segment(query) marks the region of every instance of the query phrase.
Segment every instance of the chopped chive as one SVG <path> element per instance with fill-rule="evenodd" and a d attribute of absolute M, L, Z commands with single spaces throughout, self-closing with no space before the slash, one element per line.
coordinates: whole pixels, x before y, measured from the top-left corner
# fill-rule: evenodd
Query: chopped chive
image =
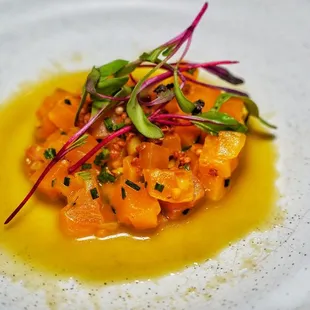
<path fill-rule="evenodd" d="M 190 165 L 189 164 L 185 164 L 183 167 L 185 170 L 190 171 Z"/>
<path fill-rule="evenodd" d="M 63 183 L 65 186 L 69 186 L 70 184 L 70 178 L 69 177 L 65 177 Z"/>
<path fill-rule="evenodd" d="M 113 131 L 116 131 L 124 127 L 125 125 L 125 123 L 118 123 L 120 124 L 115 124 L 113 127 Z"/>
<path fill-rule="evenodd" d="M 111 205 L 111 209 L 114 214 L 116 214 L 116 209 L 112 206 Z"/>
<path fill-rule="evenodd" d="M 69 99 L 65 99 L 64 102 L 66 105 L 71 105 L 71 101 Z"/>
<path fill-rule="evenodd" d="M 96 188 L 92 188 L 90 191 L 91 195 L 93 200 L 99 198 L 99 196 L 98 192 Z"/>
<path fill-rule="evenodd" d="M 122 199 L 124 200 L 126 197 L 126 192 L 124 188 L 125 187 L 121 187 L 121 191 Z"/>
<path fill-rule="evenodd" d="M 230 179 L 225 179 L 224 182 L 224 186 L 225 188 L 229 186 L 230 184 Z"/>
<path fill-rule="evenodd" d="M 164 185 L 156 182 L 154 189 L 160 192 L 162 192 L 164 188 Z"/>
<path fill-rule="evenodd" d="M 182 152 L 184 152 L 188 150 L 193 146 L 191 144 L 190 146 L 186 146 L 182 148 Z"/>
<path fill-rule="evenodd" d="M 111 131 L 109 132 L 113 131 L 114 125 L 111 118 L 107 117 L 109 118 L 106 118 L 104 119 L 104 123 L 108 131 Z"/>
<path fill-rule="evenodd" d="M 56 178 L 55 178 L 53 179 L 52 179 L 51 183 L 51 187 L 54 187 L 56 182 Z"/>
<path fill-rule="evenodd" d="M 125 184 L 126 184 L 133 189 L 137 191 L 141 190 L 140 189 L 140 186 L 133 182 L 127 179 L 125 182 Z"/>
<path fill-rule="evenodd" d="M 64 131 L 61 131 L 60 134 L 62 135 L 66 135 L 68 134 Z"/>
<path fill-rule="evenodd" d="M 100 172 L 98 176 L 97 177 L 98 181 L 104 184 L 109 182 L 111 183 L 115 182 L 116 178 L 115 176 L 108 172 L 107 168 L 105 167 L 103 167 Z"/>
<path fill-rule="evenodd" d="M 189 213 L 190 209 L 189 208 L 182 211 L 183 216 L 184 215 L 187 215 Z"/>
<path fill-rule="evenodd" d="M 44 157 L 47 159 L 53 159 L 56 155 L 56 150 L 53 148 L 49 148 L 45 150 L 44 153 Z"/>
<path fill-rule="evenodd" d="M 91 178 L 91 173 L 88 171 L 80 171 L 82 172 L 77 172 L 76 175 L 80 176 L 84 181 L 88 181 L 91 180 L 92 176 Z"/>
<path fill-rule="evenodd" d="M 92 168 L 92 164 L 90 163 L 84 163 L 83 165 L 82 163 L 81 169 L 84 170 L 88 170 Z"/>
<path fill-rule="evenodd" d="M 96 155 L 94 162 L 94 164 L 98 166 L 101 166 L 105 163 L 103 162 L 109 158 L 110 151 L 108 150 L 110 149 L 105 148 L 104 147 L 100 153 Z"/>
<path fill-rule="evenodd" d="M 148 184 L 148 182 L 145 182 L 144 185 L 145 188 L 147 188 Z"/>

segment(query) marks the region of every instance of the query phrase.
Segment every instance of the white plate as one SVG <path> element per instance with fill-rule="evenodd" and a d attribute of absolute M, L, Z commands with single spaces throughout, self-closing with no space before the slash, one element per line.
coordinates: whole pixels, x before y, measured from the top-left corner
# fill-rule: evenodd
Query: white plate
<path fill-rule="evenodd" d="M 234 71 L 246 78 L 247 88 L 260 105 L 263 113 L 276 113 L 272 121 L 279 125 L 277 142 L 280 155 L 278 166 L 280 177 L 277 183 L 281 191 L 280 207 L 288 212 L 284 224 L 268 232 L 256 232 L 225 250 L 216 259 L 189 268 L 177 274 L 164 277 L 155 281 L 137 282 L 123 285 L 88 287 L 72 281 L 65 282 L 55 278 L 45 289 L 42 283 L 48 281 L 32 270 L 33 280 L 42 284 L 42 288 L 35 291 L 25 288 L 21 282 L 13 282 L 5 274 L 6 265 L 1 266 L 0 291 L 0 309 L 48 309 L 48 303 L 55 302 L 54 309 L 242 309 L 286 310 L 310 308 L 310 244 L 310 205 L 310 149 L 309 145 L 310 127 L 310 90 L 309 81 L 310 59 L 310 25 L 309 20 L 310 2 L 306 0 L 259 1 L 237 0 L 211 0 L 210 8 L 197 30 L 189 57 L 196 60 L 237 59 L 242 62 Z M 203 1 L 161 0 L 153 1 L 123 0 L 55 0 L 51 1 L 35 0 L 0 0 L 0 101 L 8 97 L 17 87 L 20 82 L 35 79 L 42 69 L 55 70 L 55 63 L 61 63 L 65 69 L 85 69 L 117 57 L 133 58 L 142 51 L 154 47 L 178 33 L 186 26 L 201 7 Z M 255 254 L 257 267 L 248 269 L 240 263 Z M 79 63 L 72 60 L 72 55 L 77 52 L 84 57 Z M 252 248 L 249 243 L 253 240 L 262 246 Z M 227 282 L 218 281 L 220 275 L 225 275 Z M 271 250 L 267 256 L 263 247 Z"/>

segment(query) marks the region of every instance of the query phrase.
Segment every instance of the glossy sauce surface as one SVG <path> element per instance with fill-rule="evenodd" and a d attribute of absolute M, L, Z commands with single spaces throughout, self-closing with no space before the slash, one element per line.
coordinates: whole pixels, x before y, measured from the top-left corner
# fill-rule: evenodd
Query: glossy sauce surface
<path fill-rule="evenodd" d="M 32 198 L 15 220 L 9 226 L 0 225 L 0 246 L 6 251 L 15 255 L 15 259 L 26 262 L 41 271 L 93 281 L 107 282 L 111 280 L 144 279 L 179 270 L 186 265 L 204 260 L 211 257 L 230 243 L 241 238 L 264 222 L 274 209 L 276 201 L 276 190 L 275 186 L 276 172 L 275 166 L 276 154 L 273 143 L 270 139 L 249 135 L 239 166 L 232 180 L 231 190 L 222 201 L 215 203 L 206 202 L 194 212 L 184 217 L 184 220 L 168 224 L 154 233 L 134 236 L 123 234 L 103 240 L 72 240 L 64 236 L 59 229 L 58 218 L 59 209 L 63 206 L 59 203 L 52 203 L 36 196 Z M 85 79 L 85 72 L 61 75 L 36 85 L 25 88 L 0 108 L 0 138 L 2 145 L 0 165 L 1 172 L 0 185 L 1 204 L 0 211 L 1 224 L 23 198 L 30 188 L 30 184 L 23 172 L 24 151 L 31 144 L 36 121 L 35 112 L 41 101 L 57 87 L 72 91 L 78 92 Z"/>

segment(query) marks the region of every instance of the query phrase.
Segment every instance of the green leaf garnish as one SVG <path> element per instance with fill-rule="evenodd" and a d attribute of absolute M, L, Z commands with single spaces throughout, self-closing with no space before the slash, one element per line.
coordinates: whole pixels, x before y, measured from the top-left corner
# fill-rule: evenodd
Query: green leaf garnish
<path fill-rule="evenodd" d="M 250 116 L 252 116 L 260 120 L 260 122 L 268 127 L 275 129 L 277 128 L 275 125 L 271 124 L 262 118 L 261 118 L 259 114 L 259 110 L 257 104 L 251 99 L 249 97 L 243 96 L 238 95 L 230 93 L 223 93 L 218 96 L 218 97 L 212 110 L 218 111 L 224 103 L 228 101 L 231 98 L 237 98 L 242 100 Z"/>
<path fill-rule="evenodd" d="M 187 99 L 180 88 L 178 80 L 177 66 L 174 70 L 174 90 L 176 99 L 182 111 L 186 113 L 190 113 L 195 109 L 195 105 L 189 100 Z"/>
<path fill-rule="evenodd" d="M 216 111 L 211 110 L 200 114 L 196 116 L 198 116 L 206 120 L 210 120 L 210 122 L 205 122 L 193 121 L 191 122 L 204 131 L 208 132 L 212 134 L 218 134 L 219 131 L 223 131 L 227 130 L 245 133 L 247 131 L 247 127 L 236 120 L 236 119 L 225 113 L 218 112 Z"/>
<path fill-rule="evenodd" d="M 232 97 L 230 93 L 221 93 L 217 98 L 215 103 L 211 110 L 218 111 L 219 111 L 222 105 L 226 102 Z"/>
<path fill-rule="evenodd" d="M 151 70 L 141 79 L 139 81 L 136 85 L 132 92 L 126 108 L 127 113 L 137 130 L 146 137 L 155 139 L 163 137 L 163 134 L 160 128 L 155 125 L 149 121 L 139 103 L 137 97 L 137 95 L 143 82 L 153 73 L 158 69 L 159 65 L 158 65 Z"/>
<path fill-rule="evenodd" d="M 102 66 L 98 68 L 101 77 L 107 77 L 113 75 L 117 72 L 123 69 L 129 62 L 126 60 L 121 59 L 117 59 Z"/>
<path fill-rule="evenodd" d="M 166 48 L 160 47 L 159 47 L 148 53 L 146 52 L 139 56 L 140 60 L 145 61 L 152 62 L 150 63 L 155 63 L 158 59 L 158 58 Z"/>
<path fill-rule="evenodd" d="M 103 77 L 100 78 L 96 87 L 96 91 L 99 93 L 106 95 L 111 95 L 117 92 L 127 83 L 129 78 L 128 76 L 123 76 L 125 77 L 113 78 L 105 78 L 107 77 L 101 78 Z"/>
<path fill-rule="evenodd" d="M 127 105 L 127 113 L 133 123 L 139 132 L 148 138 L 152 138 L 155 139 L 163 137 L 163 134 L 160 128 L 150 122 L 144 113 L 143 110 L 137 100 L 136 96 L 132 96 Z"/>
<path fill-rule="evenodd" d="M 91 116 L 93 117 L 95 115 L 101 110 L 102 110 L 102 112 L 106 111 L 110 109 L 118 103 L 119 102 L 115 101 L 106 99 L 104 100 L 94 100 L 92 104 Z M 116 97 L 124 97 L 128 96 L 131 92 L 132 91 L 131 88 L 125 85 L 113 96 Z"/>
<path fill-rule="evenodd" d="M 174 46 L 172 44 L 169 48 L 168 46 L 165 50 L 163 50 L 162 54 L 163 56 L 167 56 L 170 55 L 170 54 L 173 50 Z"/>
<path fill-rule="evenodd" d="M 114 74 L 115 77 L 118 77 L 130 74 L 132 72 L 140 65 L 142 61 L 141 60 L 138 60 L 131 62 L 126 65 L 121 69 Z"/>

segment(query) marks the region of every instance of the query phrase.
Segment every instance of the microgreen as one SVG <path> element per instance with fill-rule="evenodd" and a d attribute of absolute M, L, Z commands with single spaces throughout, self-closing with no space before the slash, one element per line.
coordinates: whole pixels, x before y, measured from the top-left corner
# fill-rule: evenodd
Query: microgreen
<path fill-rule="evenodd" d="M 107 77 L 113 75 L 124 68 L 129 62 L 129 61 L 121 59 L 118 59 L 113 61 L 99 67 L 98 69 L 101 77 Z"/>
<path fill-rule="evenodd" d="M 244 104 L 250 116 L 252 116 L 258 119 L 263 124 L 268 127 L 275 129 L 277 128 L 276 126 L 271 124 L 262 118 L 260 117 L 259 110 L 257 105 L 253 100 L 248 97 L 238 95 L 229 93 L 221 93 L 216 100 L 214 107 L 211 109 L 214 111 L 218 111 L 222 105 L 230 99 L 233 98 L 237 98 L 243 101 Z"/>
<path fill-rule="evenodd" d="M 185 97 L 179 85 L 178 78 L 177 67 L 174 71 L 174 78 L 175 92 L 175 96 L 178 103 L 182 111 L 186 113 L 190 113 L 195 109 L 195 105 L 189 100 Z"/>
<path fill-rule="evenodd" d="M 235 97 L 242 100 L 250 115 L 259 119 L 262 123 L 271 128 L 277 128 L 261 118 L 256 103 L 244 92 L 225 87 L 205 83 L 197 80 L 189 74 L 183 75 L 183 72 L 194 72 L 198 67 L 234 85 L 241 84 L 243 80 L 235 76 L 222 66 L 238 63 L 234 61 L 219 61 L 203 63 L 191 63 L 183 60 L 190 46 L 194 31 L 209 6 L 205 3 L 191 24 L 177 36 L 148 52 L 141 54 L 139 58 L 131 62 L 121 59 L 117 59 L 98 67 L 94 66 L 88 75 L 82 90 L 81 99 L 77 111 L 74 124 L 79 125 L 80 115 L 86 104 L 91 106 L 91 116 L 89 121 L 73 135 L 69 139 L 57 153 L 53 148 L 45 151 L 44 156 L 50 160 L 30 191 L 19 205 L 7 219 L 4 224 L 9 223 L 32 196 L 44 178 L 55 164 L 65 157 L 67 153 L 87 142 L 87 131 L 97 120 L 107 118 L 106 112 L 120 103 L 124 105 L 133 125 L 113 124 L 110 134 L 104 138 L 83 157 L 68 169 L 69 175 L 74 172 L 112 140 L 133 130 L 137 130 L 147 138 L 159 138 L 163 136 L 161 128 L 157 125 L 180 126 L 190 126 L 194 125 L 211 134 L 217 134 L 222 130 L 245 132 L 248 128 L 227 114 L 219 112 L 221 105 L 230 98 Z M 201 114 L 202 109 L 201 102 L 190 102 L 182 92 L 182 87 L 188 81 L 205 87 L 218 89 L 225 92 L 219 96 L 212 110 Z M 149 102 L 143 102 L 140 98 L 141 91 L 172 76 L 175 78 L 173 87 L 159 93 L 156 99 Z M 102 167 L 97 180 L 102 183 L 115 181 L 115 177 L 105 168 L 106 155 L 101 152 L 96 156 L 95 164 Z M 148 66 L 152 69 L 139 81 L 134 80 L 135 84 L 133 88 L 127 86 L 131 73 L 140 66 Z M 180 107 L 187 115 L 161 113 L 163 108 L 174 96 Z M 180 49 L 185 43 L 186 45 L 177 63 L 168 62 Z M 157 110 L 146 116 L 141 105 L 150 106 L 156 106 Z M 76 173 L 85 180 L 91 180 L 91 175 L 88 170 Z M 125 184 L 137 190 L 139 185 L 127 180 Z M 154 73 L 161 68 L 167 71 L 151 78 L 150 76 Z M 99 197 L 97 189 L 93 188 L 91 193 L 94 199 Z M 183 82 L 179 86 L 179 79 Z M 85 164 L 82 169 L 86 169 Z"/>

